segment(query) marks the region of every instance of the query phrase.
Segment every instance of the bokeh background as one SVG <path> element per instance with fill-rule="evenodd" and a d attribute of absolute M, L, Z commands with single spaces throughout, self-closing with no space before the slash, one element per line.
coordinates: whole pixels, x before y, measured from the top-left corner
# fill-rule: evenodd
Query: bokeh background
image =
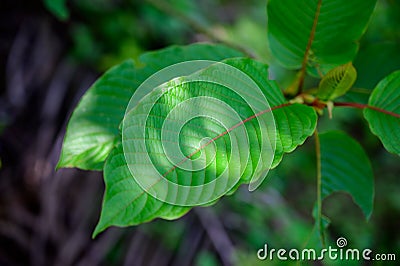
<path fill-rule="evenodd" d="M 256 253 L 265 243 L 274 248 L 301 248 L 307 243 L 313 228 L 312 210 L 316 197 L 315 153 L 312 137 L 293 154 L 286 155 L 281 165 L 271 172 L 261 188 L 250 194 L 245 186 L 232 196 L 224 198 L 212 208 L 196 208 L 179 220 L 171 222 L 160 220 L 134 227 L 109 229 L 93 240 L 91 235 L 99 216 L 104 188 L 102 173 L 69 169 L 53 170 L 58 160 L 68 118 L 82 95 L 105 70 L 127 58 L 136 59 L 141 53 L 175 44 L 186 44 L 202 41 L 221 41 L 246 48 L 260 60 L 270 64 L 274 75 L 282 86 L 289 84 L 295 73 L 283 70 L 275 63 L 268 50 L 266 31 L 266 0 L 146 0 L 67 0 L 69 17 L 63 20 L 49 12 L 42 1 L 0 0 L 0 261 L 0 265 L 202 265 L 264 265 L 268 264 L 257 260 Z M 358 140 L 367 151 L 374 169 L 376 190 L 374 213 L 369 221 L 365 221 L 360 210 L 346 194 L 337 193 L 324 201 L 323 212 L 330 218 L 329 237 L 333 242 L 339 237 L 345 237 L 353 248 L 370 248 L 377 252 L 396 253 L 400 261 L 400 161 L 398 156 L 388 154 L 375 136 L 370 133 L 360 110 L 338 109 L 334 111 L 334 119 L 330 120 L 324 115 L 319 126 L 320 131 L 341 128 Z M 360 52 L 355 62 L 359 75 L 356 85 L 360 92 L 373 88 L 379 80 L 400 66 L 400 2 L 396 0 L 379 0 L 368 30 L 361 41 Z M 349 96 L 350 100 L 363 101 L 357 93 Z M 314 262 L 315 265 L 334 265 L 334 262 Z M 267 265 L 282 265 L 278 260 Z M 358 262 L 347 262 L 354 265 L 365 265 Z"/>

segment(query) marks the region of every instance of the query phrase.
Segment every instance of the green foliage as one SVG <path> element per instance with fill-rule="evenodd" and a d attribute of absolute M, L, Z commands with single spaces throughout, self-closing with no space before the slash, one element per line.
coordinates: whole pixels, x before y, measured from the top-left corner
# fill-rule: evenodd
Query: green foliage
<path fill-rule="evenodd" d="M 351 88 L 355 81 L 357 77 L 357 73 L 351 62 L 350 63 L 343 65 L 337 67 L 329 71 L 322 79 L 319 85 L 317 97 L 322 100 L 333 100 L 343 95 Z"/>
<path fill-rule="evenodd" d="M 370 96 L 369 105 L 375 108 L 369 108 L 364 110 L 364 115 L 369 123 L 371 131 L 380 138 L 385 148 L 390 152 L 400 155 L 400 101 L 400 71 L 396 71 L 381 81 L 374 90 Z M 387 112 L 382 112 L 381 110 L 385 110 Z"/>
<path fill-rule="evenodd" d="M 239 97 L 220 85 L 205 82 L 193 84 L 187 83 L 191 76 L 176 80 L 153 106 L 152 102 L 165 88 L 155 89 L 128 113 L 122 128 L 124 149 L 120 146 L 109 155 L 104 171 L 106 186 L 102 215 L 94 234 L 95 235 L 111 225 L 135 225 L 159 217 L 166 219 L 174 219 L 186 213 L 189 209 L 171 205 L 153 197 L 143 189 L 143 185 L 137 183 L 132 174 L 137 169 L 143 167 L 145 171 L 137 172 L 140 179 L 153 180 L 154 172 L 150 171 L 152 162 L 157 162 L 159 173 L 166 173 L 170 169 L 175 169 L 165 176 L 181 185 L 197 186 L 215 179 L 215 173 L 222 176 L 221 169 L 229 169 L 229 174 L 220 182 L 214 182 L 212 188 L 201 187 L 199 193 L 194 190 L 187 193 L 183 188 L 172 191 L 176 205 L 193 206 L 199 201 L 205 204 L 213 201 L 226 193 L 231 193 L 242 183 L 249 183 L 251 175 L 258 171 L 264 176 L 271 162 L 270 149 L 262 149 L 263 141 L 259 123 L 255 119 L 243 125 L 249 136 L 249 144 L 252 148 L 249 154 L 251 159 L 235 153 L 230 144 L 230 137 L 226 135 L 214 141 L 217 151 L 215 157 L 206 157 L 204 163 L 207 167 L 197 171 L 186 171 L 174 168 L 174 164 L 168 160 L 167 154 L 156 152 L 162 150 L 163 140 L 161 135 L 163 124 L 172 120 L 178 122 L 194 109 L 205 108 L 211 114 L 220 112 L 208 97 L 204 102 L 191 104 L 172 118 L 166 116 L 180 104 L 194 97 L 211 96 L 231 105 L 239 116 L 239 120 L 234 120 L 232 125 L 254 114 Z M 315 131 L 317 117 L 315 111 L 310 107 L 296 104 L 273 111 L 274 118 L 277 122 L 277 147 L 272 168 L 276 167 L 284 154 L 293 150 Z M 273 108 L 285 103 L 282 92 L 272 81 L 268 80 L 268 67 L 251 59 L 230 59 L 223 62 L 245 72 L 259 85 L 265 90 L 265 97 L 270 100 Z M 226 130 L 212 120 L 203 120 L 199 129 L 199 123 L 189 123 L 187 127 L 174 127 L 166 129 L 171 143 L 175 136 L 183 135 L 178 145 L 188 149 L 185 154 L 196 152 L 196 145 L 205 137 L 214 138 Z M 146 121 L 145 136 L 152 136 L 145 144 L 149 143 L 146 149 L 152 159 L 148 164 L 142 159 L 144 150 L 141 150 L 140 117 L 145 114 L 143 106 L 152 106 L 153 110 Z M 212 80 L 225 79 L 216 69 L 220 66 L 216 64 L 193 75 L 197 77 L 210 77 L 215 75 Z M 213 149 L 210 145 L 199 152 L 211 153 Z M 159 197 L 164 186 L 162 182 L 156 179 L 161 188 L 156 192 Z M 238 140 L 239 150 L 243 150 L 245 142 Z M 260 165 L 254 163 L 258 158 L 264 158 Z M 243 168 L 237 177 L 237 166 Z M 271 122 L 270 118 L 264 115 L 265 122 Z M 234 80 L 237 73 L 233 72 L 230 79 Z M 152 182 L 152 189 L 157 190 Z M 129 166 L 133 170 L 129 173 Z M 166 195 L 167 202 L 170 195 Z M 267 127 L 267 132 L 272 129 Z"/>
<path fill-rule="evenodd" d="M 95 170 L 102 170 L 104 161 L 115 144 L 118 136 L 118 126 L 122 119 L 124 111 L 133 88 L 137 83 L 131 78 L 135 76 L 134 62 L 130 60 L 111 69 L 99 80 L 92 86 L 82 99 L 74 111 L 70 119 L 64 141 L 62 152 L 57 167 L 77 167 L 82 169 Z"/>
<path fill-rule="evenodd" d="M 44 0 L 44 3 L 47 9 L 52 13 L 59 19 L 63 21 L 67 20 L 69 16 L 69 12 L 67 7 L 66 4 L 66 0 Z"/>
<path fill-rule="evenodd" d="M 307 137 L 311 135 L 315 131 L 317 116 L 315 110 L 307 106 L 295 104 L 296 105 L 290 105 L 283 108 L 279 108 L 273 111 L 277 133 L 274 157 L 271 168 L 275 168 L 281 161 L 284 153 L 289 153 L 295 150 L 296 147 L 303 144 Z M 224 62 L 235 67 L 243 71 L 252 78 L 263 91 L 268 102 L 271 108 L 277 107 L 288 102 L 275 82 L 271 82 L 268 78 L 268 66 L 252 60 L 243 61 L 233 60 L 229 60 Z"/>
<path fill-rule="evenodd" d="M 320 134 L 321 150 L 321 171 L 322 175 L 321 190 L 321 194 L 322 200 L 334 192 L 343 191 L 348 193 L 352 196 L 355 203 L 360 206 L 365 216 L 369 218 L 372 213 L 373 205 L 374 190 L 373 173 L 371 165 L 367 156 L 360 144 L 344 133 L 340 131 L 331 131 Z"/>
<path fill-rule="evenodd" d="M 111 150 L 119 139 L 119 134 L 118 127 L 121 122 L 131 96 L 139 85 L 151 75 L 164 67 L 177 63 L 189 60 L 203 59 L 204 60 L 219 60 L 230 57 L 240 56 L 240 53 L 229 48 L 222 46 L 203 44 L 198 44 L 185 47 L 172 47 L 156 52 L 150 52 L 142 56 L 136 65 L 131 59 L 111 69 L 89 89 L 74 111 L 70 119 L 68 126 L 60 159 L 57 168 L 66 167 L 76 167 L 89 170 L 102 170 L 104 162 Z"/>
<path fill-rule="evenodd" d="M 307 64 L 308 70 L 316 75 L 315 68 L 324 73 L 334 67 L 352 61 L 356 54 L 358 49 L 357 41 L 365 30 L 377 0 L 356 0 L 352 1 L 342 0 L 329 0 L 325 1 L 317 0 L 307 0 L 303 1 L 291 0 L 269 0 L 267 5 L 268 21 L 268 37 L 271 51 L 277 60 L 285 67 L 291 69 L 297 69 L 301 68 L 304 61 L 305 55 L 308 59 Z"/>
<path fill-rule="evenodd" d="M 104 167 L 104 177 L 106 185 L 106 189 L 104 197 L 103 208 L 99 222 L 93 234 L 94 237 L 100 232 L 112 225 L 119 226 L 136 225 L 153 219 L 157 217 L 172 220 L 180 217 L 190 210 L 190 208 L 171 205 L 163 202 L 146 193 L 136 182 L 132 176 L 125 160 L 125 156 L 123 152 L 122 145 L 118 145 L 111 153 Z"/>
<path fill-rule="evenodd" d="M 388 59 L 397 57 L 397 42 L 373 44 L 362 49 L 353 66 L 352 62 L 358 51 L 358 42 L 365 31 L 377 0 L 355 1 L 333 0 L 268 0 L 267 5 L 268 25 L 267 40 L 272 54 L 260 56 L 269 61 L 268 65 L 253 59 L 243 57 L 243 53 L 223 45 L 197 44 L 170 47 L 142 55 L 137 61 L 128 60 L 110 69 L 87 91 L 71 116 L 57 167 L 75 167 L 91 170 L 103 170 L 106 187 L 101 215 L 93 236 L 112 226 L 124 226 L 137 225 L 158 218 L 170 220 L 179 218 L 195 206 L 210 206 L 223 196 L 233 194 L 241 184 L 249 184 L 250 191 L 257 188 L 269 170 L 277 167 L 282 161 L 284 154 L 292 152 L 315 133 L 317 150 L 317 188 L 316 229 L 320 230 L 311 243 L 324 239 L 323 232 L 330 223 L 322 216 L 321 201 L 334 192 L 348 192 L 367 218 L 372 214 L 374 191 L 372 167 L 360 144 L 341 131 L 332 131 L 319 135 L 316 131 L 320 112 L 326 107 L 341 106 L 361 108 L 372 132 L 379 137 L 385 148 L 390 152 L 400 155 L 400 71 L 384 77 L 399 67 L 398 63 L 386 64 Z M 272 79 L 283 66 L 281 73 L 287 74 L 290 69 L 299 70 L 294 81 L 285 80 L 279 85 Z M 230 30 L 243 34 L 247 31 L 259 32 L 258 27 L 245 21 Z M 207 63 L 187 63 L 178 71 L 170 66 L 191 60 L 213 60 Z M 121 26 L 112 19 L 106 23 L 111 35 Z M 287 100 L 281 89 L 288 84 L 294 98 Z M 368 104 L 341 102 L 337 99 L 351 99 L 364 103 L 369 96 Z M 369 72 L 380 57 L 382 67 L 377 71 Z M 260 53 L 265 47 L 252 39 L 252 45 Z M 89 47 L 96 47 L 92 39 L 80 38 Z M 168 147 L 179 147 L 176 152 L 168 153 Z M 318 80 L 314 77 L 321 77 L 318 90 L 313 92 Z M 154 9 L 146 7 L 145 12 L 153 13 Z M 123 15 L 121 21 L 133 22 Z M 383 78 L 371 94 L 371 89 Z M 136 43 L 129 43 L 128 47 L 135 47 Z M 160 78 L 159 71 L 166 71 Z M 273 64 L 276 60 L 282 67 Z"/>

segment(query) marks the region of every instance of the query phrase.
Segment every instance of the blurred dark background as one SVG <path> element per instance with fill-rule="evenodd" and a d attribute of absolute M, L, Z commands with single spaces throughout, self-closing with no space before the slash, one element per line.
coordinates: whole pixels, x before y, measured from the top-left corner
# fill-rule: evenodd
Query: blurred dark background
<path fill-rule="evenodd" d="M 54 170 L 60 151 L 67 120 L 82 95 L 106 69 L 128 58 L 136 59 L 144 51 L 158 49 L 173 44 L 187 44 L 200 41 L 215 41 L 215 36 L 232 44 L 246 47 L 261 60 L 271 64 L 276 75 L 284 84 L 290 82 L 283 77 L 295 74 L 277 66 L 268 52 L 266 32 L 266 1 L 188 0 L 155 1 L 115 0 L 67 0 L 69 18 L 61 20 L 47 10 L 42 1 L 2 0 L 0 6 L 0 265 L 249 265 L 266 264 L 257 260 L 255 252 L 265 244 L 279 248 L 300 248 L 306 243 L 313 226 L 311 211 L 316 198 L 315 156 L 312 137 L 294 153 L 286 156 L 279 168 L 271 172 L 261 188 L 250 194 L 244 186 L 234 196 L 227 197 L 211 208 L 197 208 L 179 220 L 171 222 L 158 220 L 137 227 L 109 229 L 92 241 L 91 235 L 99 216 L 104 188 L 102 173 L 68 169 Z M 322 116 L 320 130 L 343 128 L 365 147 L 374 167 L 376 189 L 375 210 L 370 221 L 365 221 L 360 210 L 346 194 L 335 194 L 324 201 L 324 212 L 333 222 L 328 230 L 330 238 L 345 237 L 353 248 L 370 248 L 378 252 L 394 253 L 400 251 L 400 170 L 399 157 L 385 152 L 377 138 L 370 133 L 359 110 L 334 110 L 334 121 Z M 360 53 L 355 63 L 360 75 L 356 85 L 368 90 L 373 88 L 379 79 L 400 67 L 400 5 L 398 1 L 380 0 L 373 16 L 370 27 L 361 42 Z M 363 101 L 356 93 L 352 100 Z M 269 265 L 281 265 L 278 261 Z"/>

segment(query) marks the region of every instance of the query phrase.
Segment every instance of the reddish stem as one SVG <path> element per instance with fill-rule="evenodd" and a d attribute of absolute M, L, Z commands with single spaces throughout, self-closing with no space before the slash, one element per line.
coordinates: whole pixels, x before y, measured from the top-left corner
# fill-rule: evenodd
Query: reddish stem
<path fill-rule="evenodd" d="M 230 128 L 224 132 L 223 132 L 210 140 L 194 151 L 194 152 L 187 156 L 169 170 L 165 173 L 164 172 L 163 177 L 167 176 L 170 173 L 174 170 L 180 165 L 189 159 L 201 150 L 208 146 L 209 145 L 216 140 L 222 137 L 230 132 L 236 128 L 255 118 L 260 116 L 264 114 L 280 108 L 282 108 L 291 105 L 291 103 L 286 103 L 279 105 L 259 112 L 241 121 Z"/>
<path fill-rule="evenodd" d="M 201 150 L 211 144 L 211 143 L 227 134 L 236 128 L 255 118 L 272 111 L 278 109 L 291 105 L 291 103 L 286 103 L 261 111 L 241 121 L 230 128 L 224 132 L 223 132 L 204 144 L 182 160 L 174 166 L 163 175 L 165 177 L 174 170 L 180 165 L 192 157 Z M 365 104 L 346 102 L 335 102 L 334 105 L 344 107 L 351 107 L 360 109 L 364 109 L 366 108 L 390 115 L 394 117 L 400 118 L 400 114 L 392 112 L 376 107 Z M 311 105 L 320 107 L 318 101 L 314 101 Z"/>
<path fill-rule="evenodd" d="M 303 88 L 304 81 L 309 54 L 314 40 L 319 17 L 322 4 L 322 0 L 319 0 L 318 2 L 316 11 L 312 27 L 308 41 L 303 59 L 302 63 L 300 80 L 299 83 L 299 93 L 301 93 Z"/>
<path fill-rule="evenodd" d="M 380 112 L 394 117 L 400 118 L 400 114 L 399 114 L 389 111 L 373 106 L 371 106 L 367 104 L 354 103 L 348 102 L 335 102 L 334 105 L 336 106 L 347 107 L 351 107 L 360 109 L 364 109 L 366 108 Z"/>

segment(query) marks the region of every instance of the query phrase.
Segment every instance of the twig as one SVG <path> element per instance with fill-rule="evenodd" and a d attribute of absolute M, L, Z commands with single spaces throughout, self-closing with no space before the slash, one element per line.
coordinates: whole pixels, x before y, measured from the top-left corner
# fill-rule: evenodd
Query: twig
<path fill-rule="evenodd" d="M 317 26 L 321 8 L 322 4 L 322 0 L 319 0 L 318 2 L 316 11 L 312 27 L 308 41 L 304 56 L 302 63 L 299 85 L 299 89 L 298 94 L 302 92 L 304 81 L 309 54 L 315 37 L 316 28 Z"/>
<path fill-rule="evenodd" d="M 324 234 L 323 230 L 324 230 L 322 223 L 322 197 L 321 193 L 322 181 L 321 158 L 321 151 L 320 140 L 319 135 L 317 129 L 316 129 L 314 134 L 315 136 L 316 159 L 317 163 L 317 207 L 316 222 L 318 226 L 319 234 L 322 245 L 323 246 L 325 246 Z"/>
<path fill-rule="evenodd" d="M 334 106 L 347 107 L 351 107 L 361 109 L 366 109 L 366 108 L 383 113 L 394 117 L 400 118 L 400 114 L 395 113 L 390 111 L 366 104 L 355 103 L 349 102 L 336 102 L 335 101 Z"/>
<path fill-rule="evenodd" d="M 214 246 L 216 250 L 220 256 L 224 265 L 233 265 L 234 259 L 233 254 L 234 256 L 234 248 L 222 224 L 214 213 L 208 208 L 196 208 L 195 211 L 199 218 L 206 232 Z"/>
<path fill-rule="evenodd" d="M 170 6 L 167 1 L 151 0 L 146 1 L 156 8 L 165 13 L 180 20 L 187 25 L 197 32 L 204 34 L 212 40 L 222 43 L 230 47 L 240 51 L 247 56 L 251 58 L 257 57 L 250 51 L 246 48 L 240 45 L 230 41 L 223 38 L 219 35 L 205 27 L 199 23 L 195 20 L 187 16 L 184 13 L 177 10 Z"/>

